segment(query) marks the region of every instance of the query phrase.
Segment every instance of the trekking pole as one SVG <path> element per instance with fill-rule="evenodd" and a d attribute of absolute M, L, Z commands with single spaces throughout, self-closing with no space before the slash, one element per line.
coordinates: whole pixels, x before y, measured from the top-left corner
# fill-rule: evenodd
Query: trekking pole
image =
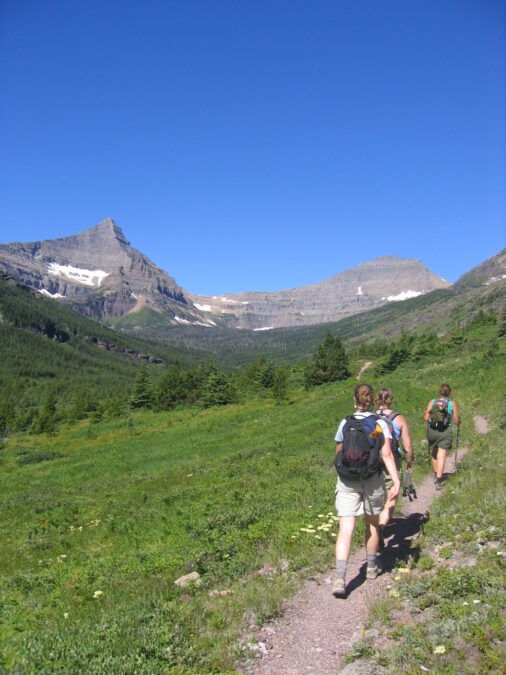
<path fill-rule="evenodd" d="M 458 426 L 457 424 L 456 444 L 454 460 L 455 469 L 455 473 L 457 473 L 457 458 L 459 442 L 460 428 L 460 420 Z"/>

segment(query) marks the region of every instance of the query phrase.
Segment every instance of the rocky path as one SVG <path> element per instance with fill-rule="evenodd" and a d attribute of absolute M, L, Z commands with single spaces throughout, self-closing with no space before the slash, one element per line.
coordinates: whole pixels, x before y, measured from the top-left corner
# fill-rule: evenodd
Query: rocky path
<path fill-rule="evenodd" d="M 363 546 L 350 556 L 347 575 L 348 596 L 344 599 L 336 599 L 331 593 L 332 570 L 306 582 L 299 592 L 287 602 L 282 618 L 259 629 L 256 639 L 264 656 L 242 663 L 241 672 L 256 675 L 306 675 L 310 673 L 329 675 L 338 673 L 344 665 L 342 658 L 350 651 L 352 643 L 361 638 L 368 607 L 372 600 L 379 598 L 391 581 L 392 572 L 399 560 L 409 559 L 411 539 L 417 536 L 423 523 L 426 519 L 431 502 L 443 493 L 435 491 L 432 476 L 428 476 L 417 488 L 417 498 L 410 502 L 407 498 L 399 497 L 400 512 L 385 531 L 386 547 L 382 555 L 384 573 L 375 580 L 365 580 L 365 551 Z M 475 416 L 475 429 L 480 433 L 488 433 L 488 424 L 484 418 Z M 453 451 L 447 460 L 447 471 L 451 474 L 455 471 Z M 459 460 L 463 457 L 468 448 L 461 447 L 459 451 Z"/>

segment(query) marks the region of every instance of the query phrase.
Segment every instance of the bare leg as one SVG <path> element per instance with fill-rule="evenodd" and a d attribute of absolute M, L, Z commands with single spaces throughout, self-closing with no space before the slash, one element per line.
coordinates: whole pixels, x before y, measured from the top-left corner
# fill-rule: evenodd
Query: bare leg
<path fill-rule="evenodd" d="M 446 450 L 441 448 L 437 448 L 437 462 L 436 475 L 438 479 L 442 478 L 444 472 L 446 456 Z"/>
<path fill-rule="evenodd" d="M 367 554 L 377 554 L 379 545 L 379 534 L 378 530 L 379 526 L 379 516 L 374 516 L 365 514 L 365 538 L 366 550 Z"/>
<path fill-rule="evenodd" d="M 436 446 L 432 451 L 432 461 L 433 471 L 437 476 L 437 463 L 438 449 Z"/>
<path fill-rule="evenodd" d="M 348 517 L 340 517 L 339 522 L 339 531 L 336 543 L 336 560 L 348 560 L 351 546 L 351 542 L 356 520 L 355 516 L 350 516 Z"/>

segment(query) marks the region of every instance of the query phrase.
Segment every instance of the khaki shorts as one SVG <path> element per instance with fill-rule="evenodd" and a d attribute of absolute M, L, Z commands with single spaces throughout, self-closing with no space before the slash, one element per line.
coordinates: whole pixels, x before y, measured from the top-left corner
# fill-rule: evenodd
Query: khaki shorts
<path fill-rule="evenodd" d="M 365 512 L 369 515 L 379 515 L 384 507 L 387 495 L 385 486 L 384 475 L 380 473 L 365 479 L 353 479 L 338 477 L 335 505 L 339 517 L 359 516 L 364 514 L 364 506 Z"/>

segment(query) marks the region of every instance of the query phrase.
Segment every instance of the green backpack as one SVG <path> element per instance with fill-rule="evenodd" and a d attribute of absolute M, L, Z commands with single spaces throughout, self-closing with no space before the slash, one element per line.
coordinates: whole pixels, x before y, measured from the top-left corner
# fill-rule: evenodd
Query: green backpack
<path fill-rule="evenodd" d="M 449 427 L 452 416 L 452 409 L 451 400 L 444 398 L 432 399 L 432 406 L 429 415 L 429 426 L 433 429 L 439 431 L 444 431 Z"/>

